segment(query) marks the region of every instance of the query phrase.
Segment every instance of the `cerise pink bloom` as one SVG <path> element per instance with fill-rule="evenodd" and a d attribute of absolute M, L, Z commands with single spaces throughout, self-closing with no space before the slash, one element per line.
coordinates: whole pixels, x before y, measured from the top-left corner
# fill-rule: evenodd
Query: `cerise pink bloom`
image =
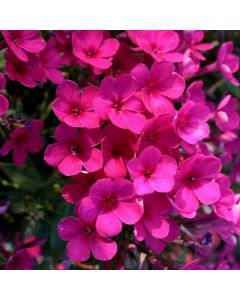
<path fill-rule="evenodd" d="M 103 237 L 98 234 L 95 227 L 94 221 L 88 222 L 83 221 L 81 218 L 67 217 L 58 224 L 58 230 L 60 238 L 65 241 L 68 241 L 67 248 L 67 253 L 69 258 L 74 261 L 78 261 L 82 262 L 88 260 L 90 257 L 91 251 L 96 259 L 105 261 L 110 260 L 114 257 L 117 251 L 117 246 L 116 242 L 109 238 Z"/>
<path fill-rule="evenodd" d="M 179 53 L 174 51 L 178 47 L 179 43 L 179 38 L 178 34 L 174 31 L 170 30 L 138 30 L 132 31 L 128 31 L 128 35 L 132 40 L 138 47 L 134 50 L 141 50 L 151 55 L 156 61 L 160 61 L 164 60 L 173 62 L 177 62 L 182 61 L 183 55 Z"/>
<path fill-rule="evenodd" d="M 143 195 L 153 193 L 154 191 L 161 192 L 170 192 L 174 185 L 174 176 L 176 172 L 177 166 L 175 160 L 171 157 L 166 155 L 162 155 L 160 151 L 154 146 L 149 146 L 143 150 L 140 154 L 138 158 L 134 158 L 128 162 L 128 169 L 130 176 L 134 183 L 135 190 L 138 195 Z"/>
<path fill-rule="evenodd" d="M 9 151 L 13 150 L 13 161 L 16 165 L 20 165 L 20 166 L 24 164 L 27 158 L 27 154 L 28 152 L 32 153 L 36 153 L 40 151 L 44 145 L 42 137 L 39 134 L 43 127 L 43 122 L 39 120 L 32 120 L 30 126 L 26 126 L 26 125 L 18 127 L 11 133 L 10 138 L 4 144 L 0 150 L 0 155 L 3 156 L 8 155 Z"/>
<path fill-rule="evenodd" d="M 208 137 L 209 133 L 209 127 L 207 121 L 210 115 L 210 111 L 207 106 L 199 103 L 195 103 L 191 101 L 187 101 L 181 108 L 178 112 L 176 118 L 174 122 L 175 128 L 178 135 L 181 138 L 186 142 L 190 144 L 196 144 L 204 138 Z"/>
<path fill-rule="evenodd" d="M 216 110 L 215 113 L 215 118 L 216 124 L 220 130 L 225 131 L 232 130 L 238 128 L 239 124 L 239 116 L 237 110 L 237 99 L 234 98 L 230 95 L 226 95 L 218 105 Z"/>
<path fill-rule="evenodd" d="M 140 133 L 142 129 L 146 122 L 144 115 L 142 113 L 145 109 L 140 99 L 136 97 L 137 83 L 130 74 L 124 74 L 116 78 L 106 76 L 102 81 L 99 94 L 95 96 L 94 104 L 94 109 L 98 114 L 101 119 L 106 120 L 109 118 L 114 125 L 123 129 L 128 129 L 136 133 Z"/>
<path fill-rule="evenodd" d="M 91 220 L 96 218 L 96 229 L 99 234 L 104 237 L 111 237 L 120 233 L 122 229 L 122 222 L 126 224 L 134 224 L 141 218 L 143 211 L 142 203 L 137 199 L 132 182 L 125 179 L 116 179 L 112 180 L 108 178 L 97 180 L 97 182 L 90 187 L 89 196 L 80 201 L 78 212 L 84 220 Z"/>
<path fill-rule="evenodd" d="M 221 169 L 221 162 L 218 158 L 209 155 L 205 156 L 201 154 L 197 154 L 183 161 L 179 167 L 177 173 L 175 177 L 175 185 L 174 190 L 176 194 L 174 203 L 179 213 L 186 217 L 194 217 L 199 206 L 199 202 L 205 205 L 213 204 L 219 200 L 221 195 L 220 188 L 219 184 L 215 181 L 218 177 L 219 173 Z"/>
<path fill-rule="evenodd" d="M 46 43 L 44 39 L 40 36 L 40 32 L 37 30 L 2 30 L 2 33 L 5 40 L 10 48 L 17 57 L 19 59 L 22 61 L 28 61 L 28 57 L 26 53 L 38 53 L 44 49 L 46 45 Z"/>
<path fill-rule="evenodd" d="M 119 42 L 115 39 L 112 38 L 104 39 L 104 35 L 103 31 L 99 30 L 86 30 L 84 31 L 78 31 L 74 32 L 72 36 L 73 50 L 74 55 L 78 58 L 85 63 L 89 64 L 94 67 L 102 69 L 108 69 L 112 64 L 111 59 L 116 53 L 119 47 Z"/>
<path fill-rule="evenodd" d="M 136 80 L 138 84 L 138 88 L 142 94 L 143 101 L 148 111 L 153 113 L 154 115 L 158 115 L 164 112 L 173 112 L 174 108 L 172 100 L 179 98 L 182 94 L 185 88 L 185 83 L 183 78 L 178 74 L 175 71 L 174 65 L 170 62 L 157 62 L 159 63 L 154 63 L 149 71 L 146 65 L 142 64 L 138 64 L 131 72 L 131 74 Z"/>
<path fill-rule="evenodd" d="M 72 127 L 79 127 L 94 128 L 99 127 L 99 118 L 93 110 L 93 98 L 97 91 L 97 88 L 92 86 L 87 87 L 80 91 L 77 84 L 75 82 L 68 80 L 64 81 L 58 86 L 56 91 L 57 97 L 52 104 L 52 108 L 54 112 L 59 119 L 61 121 Z"/>
<path fill-rule="evenodd" d="M 103 130 L 102 150 L 103 154 L 104 164 L 104 170 L 107 176 L 113 178 L 119 178 L 123 177 L 124 178 L 127 174 L 127 162 L 133 157 L 136 152 L 137 146 L 137 139 L 136 135 L 131 132 L 127 130 L 121 129 L 109 123 Z"/>
<path fill-rule="evenodd" d="M 52 166 L 58 167 L 59 171 L 66 176 L 71 176 L 76 175 L 81 172 L 83 167 L 88 171 L 91 172 L 99 170 L 102 166 L 103 162 L 102 158 L 102 154 L 100 150 L 95 148 L 94 147 L 100 143 L 101 139 L 101 132 L 99 128 L 93 129 L 82 129 L 79 133 L 76 128 L 69 127 L 69 126 L 63 123 L 57 127 L 54 136 L 57 142 L 49 145 L 45 152 L 44 158 L 47 163 Z"/>

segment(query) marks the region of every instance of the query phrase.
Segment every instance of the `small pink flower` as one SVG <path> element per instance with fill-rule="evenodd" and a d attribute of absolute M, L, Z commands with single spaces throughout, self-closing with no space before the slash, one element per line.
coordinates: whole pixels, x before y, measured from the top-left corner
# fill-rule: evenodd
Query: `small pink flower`
<path fill-rule="evenodd" d="M 38 83 L 42 82 L 43 77 L 42 76 L 42 68 L 40 62 L 38 58 L 35 54 L 28 54 L 28 61 L 26 62 L 20 60 L 14 55 L 12 51 L 8 49 L 5 53 L 6 65 L 6 71 L 7 75 L 11 80 L 16 81 L 25 86 L 30 88 L 34 88 L 37 84 Z"/>
<path fill-rule="evenodd" d="M 178 34 L 174 31 L 168 30 L 134 30 L 132 31 L 128 31 L 128 35 L 132 40 L 138 47 L 138 48 L 134 50 L 141 50 L 151 55 L 156 61 L 160 61 L 164 60 L 173 62 L 177 62 L 182 61 L 183 55 L 179 53 L 174 51 L 178 47 L 179 43 L 179 38 Z"/>
<path fill-rule="evenodd" d="M 74 32 L 72 36 L 73 50 L 74 55 L 78 58 L 85 63 L 89 64 L 94 67 L 102 69 L 108 69 L 112 64 L 111 60 L 118 50 L 119 46 L 119 42 L 115 39 L 112 38 L 104 39 L 103 31 L 97 30 L 87 30 L 83 31 L 78 31 Z"/>
<path fill-rule="evenodd" d="M 142 241 L 145 239 L 146 231 L 152 236 L 156 238 L 164 238 L 168 236 L 170 227 L 169 222 L 165 215 L 171 208 L 171 206 L 167 197 L 166 194 L 160 193 L 153 193 L 153 194 L 142 196 L 144 207 L 144 213 L 142 217 L 135 225 L 135 237 L 138 241 Z"/>
<path fill-rule="evenodd" d="M 116 242 L 109 238 L 103 237 L 97 233 L 94 222 L 86 222 L 79 218 L 67 217 L 58 224 L 58 230 L 60 238 L 65 241 L 68 241 L 67 248 L 67 253 L 69 258 L 74 261 L 78 261 L 82 262 L 88 260 L 90 256 L 91 252 L 96 259 L 105 261 L 110 260 L 114 257 L 117 251 L 117 246 Z"/>
<path fill-rule="evenodd" d="M 232 211 L 231 211 L 235 202 L 235 196 L 234 192 L 230 189 L 230 183 L 231 185 L 230 179 L 226 176 L 222 174 L 221 173 L 215 181 L 219 184 L 221 195 L 220 199 L 212 205 L 217 216 L 224 219 L 228 221 L 233 221 L 233 216 Z"/>
<path fill-rule="evenodd" d="M 154 191 L 161 192 L 170 192 L 174 185 L 174 176 L 177 169 L 177 165 L 174 159 L 166 155 L 162 155 L 160 151 L 154 146 L 149 146 L 142 151 L 138 158 L 134 158 L 128 162 L 128 170 L 131 178 L 134 182 L 134 186 L 137 194 L 142 195 L 153 193 Z"/>
<path fill-rule="evenodd" d="M 64 80 L 57 88 L 57 100 L 56 98 L 52 105 L 52 108 L 59 120 L 63 122 L 72 127 L 79 127 L 94 128 L 99 127 L 99 118 L 95 112 L 93 112 L 93 100 L 94 96 L 98 90 L 96 87 L 90 86 L 85 88 L 80 92 L 78 86 L 75 82 L 68 80 Z"/>
<path fill-rule="evenodd" d="M 216 124 L 220 130 L 225 131 L 236 129 L 238 128 L 239 124 L 239 116 L 237 112 L 237 99 L 233 98 L 231 95 L 226 95 L 222 100 L 217 107 L 217 108 L 215 112 L 215 118 Z"/>
<path fill-rule="evenodd" d="M 146 246 L 154 253 L 158 254 L 162 252 L 165 247 L 167 242 L 171 242 L 178 238 L 179 234 L 180 234 L 178 226 L 176 222 L 172 220 L 168 220 L 165 216 L 171 207 L 167 198 L 166 194 L 155 193 L 150 195 L 146 195 L 142 197 L 144 206 L 144 214 L 140 220 L 134 225 L 134 236 L 138 242 L 145 241 Z"/>
<path fill-rule="evenodd" d="M 181 108 L 178 112 L 176 118 L 174 122 L 175 128 L 178 135 L 181 138 L 186 142 L 190 144 L 196 144 L 204 138 L 208 137 L 209 133 L 209 127 L 207 123 L 210 113 L 210 111 L 207 106 L 199 103 L 195 103 L 191 101 L 187 101 Z"/>
<path fill-rule="evenodd" d="M 128 129 L 136 133 L 140 133 L 142 129 L 145 124 L 146 120 L 144 116 L 141 112 L 144 112 L 144 106 L 141 101 L 135 95 L 137 87 L 137 82 L 131 77 L 133 76 L 127 74 L 123 74 L 117 78 L 106 76 L 103 80 L 101 84 L 100 91 L 99 95 L 96 95 L 93 105 L 96 112 L 97 112 L 101 119 L 107 120 L 109 118 L 114 125 L 123 129 Z"/>
<path fill-rule="evenodd" d="M 137 143 L 137 139 L 136 135 L 127 130 L 121 129 L 109 123 L 103 130 L 102 150 L 103 154 L 104 164 L 104 170 L 107 176 L 113 178 L 119 178 L 127 176 L 127 168 L 126 166 L 128 161 L 133 157 L 136 150 Z"/>
<path fill-rule="evenodd" d="M 28 253 L 27 249 L 20 249 L 16 251 L 9 257 L 9 258 L 5 266 L 5 270 L 31 270 L 35 267 L 36 263 L 36 261 L 34 257 Z"/>
<path fill-rule="evenodd" d="M 78 211 L 81 217 L 86 220 L 96 219 L 96 229 L 99 234 L 104 237 L 111 237 L 119 234 L 122 229 L 122 222 L 130 225 L 136 223 L 141 218 L 143 211 L 142 203 L 137 200 L 133 185 L 129 180 L 123 179 L 116 179 L 112 180 L 108 178 L 98 180 L 90 189 L 89 196 L 81 200 Z"/>
<path fill-rule="evenodd" d="M 217 64 L 219 72 L 220 72 L 225 79 L 229 81 L 233 84 L 237 86 L 239 86 L 239 81 L 232 75 L 237 72 L 239 68 L 239 59 L 236 55 L 232 54 L 233 48 L 233 43 L 234 42 L 230 41 L 222 44 L 217 54 Z"/>
<path fill-rule="evenodd" d="M 62 122 L 56 129 L 54 136 L 57 142 L 48 146 L 45 152 L 44 159 L 49 165 L 58 167 L 59 172 L 66 176 L 71 176 L 76 175 L 80 173 L 83 167 L 89 172 L 93 172 L 98 170 L 102 167 L 103 163 L 102 156 L 102 152 L 94 147 L 100 143 L 101 139 L 101 132 L 99 128 L 93 129 L 82 129 L 79 134 L 76 128 L 70 127 Z"/>
<path fill-rule="evenodd" d="M 43 77 L 42 82 L 46 82 L 47 80 L 48 79 L 54 83 L 56 84 L 60 84 L 63 80 L 64 79 L 63 75 L 59 69 L 62 65 L 62 58 L 60 54 L 56 48 L 55 49 L 56 43 L 55 38 L 51 38 L 47 41 L 45 49 L 41 52 L 39 56 L 41 64 L 43 75 L 42 74 Z"/>
<path fill-rule="evenodd" d="M 27 53 L 39 53 L 45 48 L 46 44 L 44 39 L 40 36 L 40 32 L 37 30 L 2 30 L 2 33 L 5 40 L 10 48 L 17 57 L 19 60 L 27 62 L 29 57 L 25 54 Z"/>
<path fill-rule="evenodd" d="M 83 172 L 77 175 L 72 177 L 72 183 L 69 183 L 65 184 L 62 190 L 62 197 L 69 203 L 76 203 L 80 201 L 80 200 L 88 195 L 90 187 L 99 179 L 105 177 L 105 173 L 102 169 L 98 170 L 99 171 L 89 173 Z"/>
<path fill-rule="evenodd" d="M 143 130 L 142 134 L 139 139 L 138 144 L 138 151 L 142 151 L 145 148 L 149 146 L 154 146 L 159 149 L 162 153 L 167 154 L 169 148 L 177 146 L 180 142 L 179 138 L 176 134 L 173 124 L 174 116 L 173 114 L 165 113 L 167 114 L 162 114 L 149 120 Z"/>
<path fill-rule="evenodd" d="M 200 53 L 208 50 L 210 50 L 215 46 L 211 43 L 201 43 L 204 38 L 204 31 L 200 30 L 186 30 L 184 31 L 183 32 L 183 37 L 186 44 L 187 52 L 188 55 L 192 55 L 193 56 L 197 59 L 201 60 L 205 60 L 205 57 Z"/>
<path fill-rule="evenodd" d="M 165 112 L 174 112 L 174 107 L 171 99 L 176 99 L 181 96 L 185 88 L 185 83 L 183 78 L 178 74 L 174 70 L 174 65 L 170 62 L 157 62 L 159 63 L 154 63 L 149 71 L 146 65 L 142 64 L 138 64 L 131 72 L 131 74 L 137 81 L 138 87 L 142 94 L 143 101 L 148 111 L 153 113 L 154 115 L 158 115 Z"/>
<path fill-rule="evenodd" d="M 197 154 L 183 161 L 180 166 L 175 177 L 175 185 L 174 190 L 176 193 L 175 201 L 173 203 L 180 214 L 186 217 L 194 217 L 195 213 L 199 206 L 199 202 L 205 205 L 213 204 L 219 200 L 221 196 L 220 188 L 219 184 L 214 180 L 218 178 L 219 173 L 221 169 L 221 161 L 217 158 L 213 156 L 204 156 L 200 154 Z"/>
<path fill-rule="evenodd" d="M 184 94 L 184 97 L 185 101 L 192 101 L 192 102 L 204 104 L 205 102 L 205 96 L 204 92 L 202 88 L 203 88 L 203 81 L 199 80 L 195 81 L 189 85 Z"/>
<path fill-rule="evenodd" d="M 27 156 L 27 152 L 36 153 L 40 151 L 44 145 L 42 137 L 38 136 L 43 127 L 42 121 L 38 120 L 32 120 L 30 129 L 28 126 L 22 126 L 18 127 L 11 133 L 10 138 L 4 144 L 0 150 L 0 155 L 3 156 L 7 155 L 10 150 L 13 150 L 13 162 L 17 165 L 22 165 L 25 163 Z"/>

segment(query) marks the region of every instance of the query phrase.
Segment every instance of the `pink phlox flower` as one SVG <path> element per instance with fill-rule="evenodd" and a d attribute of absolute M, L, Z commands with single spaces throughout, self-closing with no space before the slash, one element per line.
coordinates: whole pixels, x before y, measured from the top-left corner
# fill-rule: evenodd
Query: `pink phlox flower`
<path fill-rule="evenodd" d="M 66 176 L 71 176 L 79 174 L 82 170 L 83 166 L 88 172 L 93 172 L 98 170 L 102 168 L 103 163 L 102 154 L 101 150 L 93 147 L 97 146 L 101 140 L 101 132 L 99 128 L 93 129 L 81 129 L 80 133 L 76 128 L 70 127 L 63 123 L 56 128 L 55 132 L 54 137 L 57 142 L 49 145 L 46 150 L 44 156 L 44 160 L 50 165 L 58 168 L 59 172 Z"/>
<path fill-rule="evenodd" d="M 183 57 L 181 53 L 174 51 L 179 45 L 179 37 L 176 31 L 168 30 L 131 30 L 127 32 L 129 37 L 138 47 L 133 50 L 143 51 L 148 54 L 152 56 L 156 61 L 164 61 L 162 60 L 173 62 L 178 62 L 182 61 Z"/>
<path fill-rule="evenodd" d="M 9 258 L 5 266 L 5 270 L 32 270 L 35 266 L 36 264 L 36 260 L 33 256 L 28 253 L 27 249 L 20 249 L 16 251 L 9 257 Z"/>
<path fill-rule="evenodd" d="M 138 195 L 143 195 L 153 193 L 154 191 L 161 192 L 170 192 L 174 185 L 174 176 L 176 172 L 177 168 L 177 164 L 173 158 L 167 155 L 162 155 L 160 151 L 154 146 L 149 146 L 143 150 L 140 154 L 138 158 L 134 158 L 128 162 L 128 165 L 127 165 L 130 176 L 134 183 L 135 190 Z"/>
<path fill-rule="evenodd" d="M 217 158 L 211 155 L 205 156 L 201 154 L 197 154 L 183 161 L 179 167 L 177 173 L 175 177 L 175 186 L 173 191 L 175 194 L 175 199 L 172 203 L 177 210 L 180 214 L 187 218 L 192 218 L 194 217 L 199 206 L 199 202 L 204 205 L 208 205 L 212 204 L 216 202 L 220 199 L 221 195 L 220 187 L 216 180 L 217 179 L 221 169 L 221 161 Z"/>
<path fill-rule="evenodd" d="M 233 130 L 239 127 L 239 115 L 237 112 L 237 99 L 234 98 L 230 95 L 226 95 L 219 104 L 215 112 L 215 118 L 216 124 L 220 130 L 224 131 Z"/>
<path fill-rule="evenodd" d="M 37 83 L 41 83 L 43 79 L 42 72 L 42 67 L 40 62 L 39 59 L 36 54 L 28 54 L 28 61 L 26 62 L 19 60 L 9 48 L 5 53 L 6 65 L 6 72 L 8 77 L 13 81 L 17 81 L 21 84 L 25 86 L 30 88 L 34 88 L 37 84 Z"/>
<path fill-rule="evenodd" d="M 93 184 L 99 179 L 105 177 L 105 173 L 101 168 L 100 170 L 93 172 L 88 173 L 83 171 L 79 174 L 72 177 L 72 182 L 70 183 L 65 184 L 62 190 L 62 197 L 69 203 L 76 203 L 80 201 L 84 197 L 88 196 L 89 190 L 92 184 Z"/>
<path fill-rule="evenodd" d="M 90 86 L 86 87 L 80 91 L 77 84 L 74 82 L 69 80 L 65 80 L 58 86 L 56 91 L 57 97 L 52 104 L 52 108 L 59 120 L 63 122 L 72 127 L 79 127 L 94 128 L 99 127 L 99 118 L 97 114 L 93 110 L 93 101 L 94 97 L 98 90 L 95 86 Z"/>
<path fill-rule="evenodd" d="M 137 98 L 135 94 L 137 89 L 137 83 L 130 74 L 124 74 L 116 78 L 106 76 L 103 80 L 101 84 L 100 90 L 98 95 L 96 95 L 93 104 L 95 110 L 98 114 L 101 119 L 105 120 L 110 119 L 111 122 L 116 126 L 123 129 L 128 129 L 135 133 L 140 133 L 146 122 L 146 117 L 142 114 L 145 110 L 144 106 L 141 99 Z"/>
<path fill-rule="evenodd" d="M 231 222 L 233 220 L 233 216 L 231 211 L 235 202 L 235 196 L 234 192 L 230 189 L 230 185 L 231 183 L 229 177 L 226 176 L 222 174 L 220 174 L 216 180 L 220 188 L 221 196 L 219 200 L 212 205 L 215 212 L 217 216 Z"/>
<path fill-rule="evenodd" d="M 225 79 L 229 81 L 233 84 L 237 86 L 239 86 L 239 81 L 232 75 L 237 72 L 239 68 L 239 59 L 236 55 L 232 54 L 233 48 L 233 43 L 234 42 L 230 41 L 222 44 L 218 51 L 217 56 L 217 67 L 219 71 Z"/>
<path fill-rule="evenodd" d="M 181 108 L 178 112 L 176 118 L 174 122 L 176 132 L 180 138 L 181 138 L 186 142 L 190 144 L 196 144 L 204 138 L 208 137 L 209 133 L 209 127 L 207 123 L 210 113 L 210 111 L 207 106 L 199 103 L 195 103 L 191 101 L 187 101 Z"/>
<path fill-rule="evenodd" d="M 178 74 L 175 71 L 174 65 L 170 62 L 158 62 L 154 63 L 149 71 L 146 65 L 142 64 L 138 64 L 131 72 L 131 74 L 136 80 L 138 84 L 138 89 L 141 91 L 144 104 L 149 112 L 153 113 L 154 115 L 158 115 L 165 112 L 174 112 L 174 108 L 172 100 L 179 98 L 182 94 L 185 88 L 185 82 L 183 78 Z"/>
<path fill-rule="evenodd" d="M 126 177 L 127 173 L 127 162 L 133 157 L 136 152 L 138 139 L 137 139 L 136 135 L 131 132 L 127 130 L 121 129 L 117 127 L 112 124 L 108 124 L 103 130 L 103 134 L 102 147 L 101 147 L 103 154 L 104 166 L 104 170 L 107 176 L 113 178 L 122 178 Z"/>
<path fill-rule="evenodd" d="M 71 217 L 67 217 L 58 224 L 58 232 L 61 239 L 68 242 L 67 247 L 67 254 L 70 259 L 77 262 L 82 262 L 88 260 L 90 257 L 91 252 L 96 259 L 105 261 L 110 260 L 114 257 L 117 251 L 117 245 L 115 241 L 109 238 L 103 237 L 97 233 L 94 221 L 90 221 L 86 222 L 79 218 Z"/>
<path fill-rule="evenodd" d="M 183 33 L 183 37 L 186 44 L 186 51 L 188 55 L 191 55 L 197 59 L 202 60 L 206 60 L 206 59 L 202 54 L 201 52 L 205 52 L 205 51 L 213 49 L 214 45 L 211 43 L 202 43 L 202 42 L 204 38 L 204 31 L 200 30 L 184 30 Z"/>
<path fill-rule="evenodd" d="M 111 237 L 119 234 L 122 229 L 122 223 L 129 224 L 129 225 L 134 224 L 140 219 L 143 213 L 142 201 L 137 200 L 132 182 L 128 180 L 120 178 L 112 180 L 109 178 L 105 178 L 97 181 L 90 189 L 89 196 L 81 200 L 79 207 L 79 213 L 82 218 L 87 221 L 96 218 L 96 229 L 99 234 L 104 237 Z"/>
<path fill-rule="evenodd" d="M 62 82 L 64 78 L 63 75 L 59 69 L 61 68 L 62 64 L 62 58 L 59 52 L 56 48 L 56 40 L 52 37 L 47 41 L 45 49 L 39 54 L 41 64 L 42 68 L 43 76 L 42 82 L 46 82 L 47 78 L 51 81 L 56 84 L 58 84 Z"/>
<path fill-rule="evenodd" d="M 134 234 L 135 238 L 138 242 L 145 241 L 146 246 L 153 252 L 158 254 L 164 250 L 166 243 L 174 240 L 180 235 L 179 229 L 176 222 L 167 218 L 166 215 L 171 208 L 171 206 L 167 198 L 166 194 L 155 193 L 150 195 L 146 195 L 142 197 L 144 206 L 144 213 L 142 217 L 134 226 Z"/>
<path fill-rule="evenodd" d="M 43 127 L 43 122 L 39 120 L 32 120 L 30 128 L 26 125 L 18 127 L 11 133 L 10 138 L 3 145 L 0 150 L 0 155 L 3 156 L 7 155 L 9 151 L 13 150 L 13 161 L 16 165 L 23 166 L 26 161 L 28 152 L 32 153 L 36 153 L 40 151 L 44 145 L 42 137 L 39 134 Z"/>
<path fill-rule="evenodd" d="M 35 54 L 40 52 L 45 48 L 46 44 L 45 40 L 40 36 L 40 32 L 37 30 L 2 30 L 2 33 L 5 40 L 12 51 L 17 57 L 19 60 L 27 62 L 29 58 L 28 59 L 27 53 L 33 53 Z"/>
<path fill-rule="evenodd" d="M 173 124 L 173 122 L 175 115 L 169 113 L 165 113 L 155 117 L 148 120 L 146 125 L 143 130 L 138 142 L 138 151 L 140 152 L 144 149 L 149 146 L 154 146 L 159 149 L 162 153 L 167 154 L 169 153 L 169 149 L 177 146 L 181 142 L 175 131 Z"/>
<path fill-rule="evenodd" d="M 199 80 L 192 82 L 187 88 L 184 94 L 184 97 L 185 101 L 191 101 L 197 103 L 205 104 L 205 94 L 203 90 L 203 81 Z"/>
<path fill-rule="evenodd" d="M 104 39 L 104 35 L 103 31 L 99 30 L 87 30 L 83 31 L 75 31 L 72 36 L 73 50 L 74 55 L 78 58 L 85 63 L 89 64 L 94 67 L 102 69 L 108 69 L 112 64 L 111 60 L 118 50 L 119 46 L 119 42 L 114 38 L 110 38 Z"/>

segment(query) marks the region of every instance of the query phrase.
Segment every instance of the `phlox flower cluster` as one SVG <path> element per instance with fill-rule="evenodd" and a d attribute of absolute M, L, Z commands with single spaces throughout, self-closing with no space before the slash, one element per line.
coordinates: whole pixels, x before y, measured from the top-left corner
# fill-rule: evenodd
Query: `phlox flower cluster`
<path fill-rule="evenodd" d="M 59 123 L 54 132 L 52 143 L 48 144 L 44 153 L 44 162 L 56 169 L 66 180 L 62 190 L 62 198 L 73 208 L 74 214 L 65 217 L 58 224 L 59 238 L 67 242 L 65 258 L 76 264 L 88 261 L 94 262 L 109 261 L 112 268 L 123 269 L 128 268 L 126 261 L 140 253 L 145 253 L 147 258 L 139 262 L 139 266 L 146 264 L 155 269 L 238 269 L 240 265 L 234 258 L 234 250 L 240 230 L 240 212 L 239 195 L 231 189 L 231 184 L 240 183 L 239 122 L 238 99 L 229 92 L 212 101 L 214 90 L 206 90 L 203 78 L 209 73 L 219 73 L 220 83 L 224 81 L 236 87 L 240 85 L 237 73 L 239 69 L 239 58 L 234 52 L 233 41 L 227 41 L 216 47 L 213 41 L 206 42 L 204 31 L 133 30 L 117 33 L 93 30 L 81 31 L 53 31 L 47 40 L 39 31 L 2 31 L 6 50 L 4 56 L 6 61 L 4 74 L 0 75 L 0 89 L 5 90 L 6 80 L 16 81 L 29 89 L 49 81 L 56 85 L 55 99 L 51 99 L 51 109 Z M 9 132 L 9 137 L 0 149 L 0 155 L 5 156 L 11 150 L 13 154 L 13 161 L 17 166 L 26 163 L 27 153 L 37 153 L 43 148 L 44 142 L 40 134 L 43 128 L 43 121 L 19 119 L 7 113 L 9 102 L 6 95 L 0 93 L 0 109 L 1 123 Z M 71 72 L 63 71 L 67 67 L 73 67 L 86 72 L 85 78 L 71 79 Z M 188 254 L 184 262 L 179 259 L 184 251 Z M 215 61 L 208 63 L 208 53 L 215 57 Z M 226 245 L 223 251 L 217 252 L 222 242 Z M 232 166 L 230 172 L 225 168 L 227 164 Z M 19 259 L 26 254 L 24 250 Z"/>

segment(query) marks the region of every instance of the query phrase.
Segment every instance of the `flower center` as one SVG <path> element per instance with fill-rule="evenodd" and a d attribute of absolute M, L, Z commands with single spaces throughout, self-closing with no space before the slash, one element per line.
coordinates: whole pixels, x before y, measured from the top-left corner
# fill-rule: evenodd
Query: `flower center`
<path fill-rule="evenodd" d="M 122 104 L 119 102 L 118 102 L 114 104 L 113 107 L 116 111 L 118 111 L 122 110 Z"/>
<path fill-rule="evenodd" d="M 76 146 L 72 146 L 71 149 L 70 149 L 72 154 L 75 155 L 79 155 L 79 150 Z"/>
<path fill-rule="evenodd" d="M 15 34 L 14 33 L 11 37 L 12 42 L 14 43 L 18 42 L 18 36 Z"/>
<path fill-rule="evenodd" d="M 93 227 L 87 226 L 85 229 L 85 233 L 87 236 L 91 236 L 95 234 L 95 229 Z"/>
<path fill-rule="evenodd" d="M 72 109 L 72 113 L 74 116 L 78 116 L 80 114 L 80 110 L 79 107 L 74 108 Z"/>
<path fill-rule="evenodd" d="M 121 151 L 119 149 L 115 149 L 112 151 L 112 155 L 115 157 L 117 157 L 121 156 Z"/>
<path fill-rule="evenodd" d="M 194 182 L 195 180 L 196 182 L 196 177 L 194 176 L 188 176 L 186 179 L 188 184 L 189 182 L 190 184 Z"/>
<path fill-rule="evenodd" d="M 147 178 L 151 178 L 152 174 L 152 173 L 148 171 L 144 173 L 144 176 Z"/>
<path fill-rule="evenodd" d="M 116 198 L 112 195 L 107 195 L 104 199 L 103 204 L 103 208 L 111 210 L 115 207 L 116 207 L 117 203 L 117 202 Z"/>

